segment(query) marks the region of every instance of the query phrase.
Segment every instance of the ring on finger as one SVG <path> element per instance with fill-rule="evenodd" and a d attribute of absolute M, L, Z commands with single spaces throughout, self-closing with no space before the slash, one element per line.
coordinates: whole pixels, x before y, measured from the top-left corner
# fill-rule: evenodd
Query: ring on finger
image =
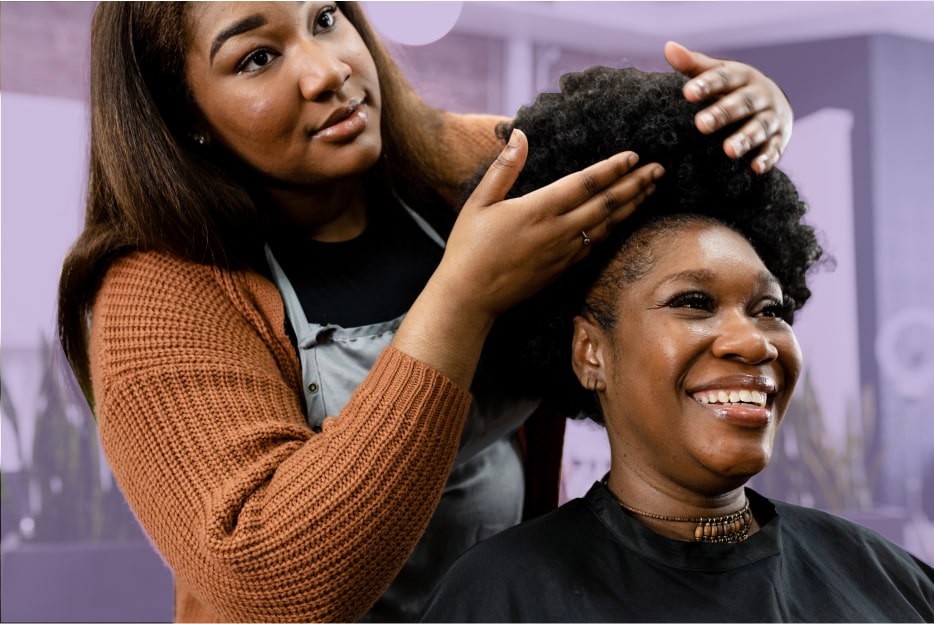
<path fill-rule="evenodd" d="M 582 242 L 584 247 L 590 246 L 592 242 L 591 238 L 589 237 L 585 231 L 581 231 L 582 238 L 583 238 Z"/>

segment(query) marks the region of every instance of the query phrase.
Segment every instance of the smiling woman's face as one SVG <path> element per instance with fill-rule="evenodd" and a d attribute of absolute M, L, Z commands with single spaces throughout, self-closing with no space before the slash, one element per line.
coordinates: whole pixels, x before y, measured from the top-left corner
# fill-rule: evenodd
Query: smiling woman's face
<path fill-rule="evenodd" d="M 584 385 L 593 385 L 593 375 L 599 375 L 600 398 L 610 438 L 614 463 L 663 489 L 680 488 L 699 493 L 718 493 L 737 486 L 767 466 L 774 438 L 787 407 L 802 365 L 800 349 L 791 327 L 782 318 L 782 289 L 745 238 L 725 226 L 695 221 L 652 235 L 639 253 L 648 252 L 653 260 L 640 277 L 616 290 L 616 324 L 607 330 L 579 317 L 575 341 L 575 367 Z M 594 338 L 589 349 L 579 347 L 583 330 Z"/>
<path fill-rule="evenodd" d="M 213 143 L 219 144 L 271 180 L 288 185 L 316 185 L 359 174 L 375 164 L 381 151 L 379 82 L 373 59 L 355 28 L 333 3 L 261 2 L 201 2 L 192 4 L 187 12 L 190 35 L 186 55 L 186 78 L 202 116 L 203 129 Z"/>

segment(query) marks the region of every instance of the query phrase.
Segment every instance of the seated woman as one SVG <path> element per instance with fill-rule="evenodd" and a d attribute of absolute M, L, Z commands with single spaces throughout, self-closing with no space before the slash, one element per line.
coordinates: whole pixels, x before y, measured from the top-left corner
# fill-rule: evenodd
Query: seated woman
<path fill-rule="evenodd" d="M 721 154 L 721 136 L 705 137 L 694 131 L 679 74 L 647 74 L 633 70 L 597 68 L 563 77 L 561 94 L 545 94 L 513 120 L 529 136 L 530 158 L 513 192 L 518 196 L 619 150 L 630 149 L 666 168 L 666 177 L 640 209 L 569 274 L 501 322 L 486 358 L 503 363 L 499 377 L 517 392 L 542 393 L 565 408 L 605 422 L 611 446 L 611 471 L 586 496 L 483 542 L 462 556 L 438 586 L 423 617 L 430 621 L 934 621 L 934 570 L 873 531 L 823 512 L 768 499 L 744 485 L 765 467 L 803 363 L 791 322 L 810 294 L 804 275 L 823 257 L 813 229 L 801 221 L 806 209 L 789 179 L 778 170 L 759 176 Z"/>

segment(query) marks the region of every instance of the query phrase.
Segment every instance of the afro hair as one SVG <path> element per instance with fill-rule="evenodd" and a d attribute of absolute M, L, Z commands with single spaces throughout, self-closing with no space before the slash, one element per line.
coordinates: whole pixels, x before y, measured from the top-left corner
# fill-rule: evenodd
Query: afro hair
<path fill-rule="evenodd" d="M 729 159 L 721 145 L 736 127 L 705 136 L 694 126 L 694 117 L 704 104 L 691 104 L 681 93 L 687 78 L 675 72 L 649 73 L 630 68 L 596 67 L 562 76 L 559 93 L 541 94 L 533 105 L 520 108 L 512 123 L 501 126 L 497 134 L 505 141 L 514 128 L 520 128 L 529 138 L 528 160 L 508 197 L 521 196 L 621 151 L 633 150 L 643 163 L 657 162 L 665 168 L 665 176 L 656 183 L 656 191 L 585 258 L 547 288 L 499 318 L 487 342 L 475 382 L 475 389 L 515 396 L 543 398 L 571 417 L 586 416 L 602 421 L 593 393 L 581 388 L 571 368 L 570 351 L 574 317 L 584 311 L 587 294 L 634 233 L 689 216 L 722 223 L 744 236 L 783 286 L 788 323 L 810 296 L 805 274 L 823 256 L 813 228 L 801 220 L 807 209 L 787 175 L 776 169 L 760 175 L 751 170 L 749 158 Z M 470 187 L 479 182 L 480 171 Z"/>

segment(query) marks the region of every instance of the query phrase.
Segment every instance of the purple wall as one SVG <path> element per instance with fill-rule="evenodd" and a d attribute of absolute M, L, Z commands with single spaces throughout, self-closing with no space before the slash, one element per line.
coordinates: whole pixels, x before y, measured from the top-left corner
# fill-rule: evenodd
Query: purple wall
<path fill-rule="evenodd" d="M 60 260 L 80 227 L 84 183 L 89 26 L 94 3 L 0 2 L 0 90 L 2 181 L 2 305 L 3 493 L 3 620 L 150 621 L 172 619 L 171 575 L 140 532 L 114 485 L 96 444 L 93 420 L 74 393 L 73 381 L 62 370 L 59 352 L 51 344 L 55 283 Z M 930 518 L 934 517 L 934 446 L 927 408 L 934 396 L 918 372 L 934 360 L 934 339 L 912 320 L 934 309 L 934 277 L 925 260 L 934 234 L 934 207 L 927 182 L 934 168 L 934 118 L 929 113 L 934 96 L 934 43 L 892 36 L 873 35 L 706 52 L 749 61 L 776 79 L 788 94 L 799 120 L 829 107 L 851 112 L 849 186 L 839 192 L 852 195 L 852 235 L 856 280 L 851 299 L 840 301 L 858 325 L 858 387 L 860 419 L 871 423 L 872 436 L 860 451 L 863 459 L 881 458 L 881 469 L 872 475 L 871 509 L 848 513 L 933 561 Z M 395 48 L 398 57 L 428 101 L 455 111 L 507 114 L 542 90 L 554 90 L 560 74 L 595 64 L 665 69 L 661 54 L 621 45 L 602 54 L 564 42 L 558 46 L 541 33 L 535 39 L 507 40 L 493 24 L 489 33 L 457 30 L 431 45 Z M 601 432 L 584 427 L 570 434 L 564 493 L 572 496 L 605 470 L 606 450 Z M 757 487 L 776 495 L 790 494 L 789 475 L 807 479 L 792 449 L 781 446 L 775 462 Z M 897 337 L 894 361 L 908 372 L 896 377 L 879 364 L 877 339 L 900 318 L 912 333 Z M 703 10 L 729 12 L 731 3 L 713 3 Z M 804 410 L 800 422 L 816 416 Z M 820 152 L 809 157 L 820 167 Z M 904 379 L 920 379 L 908 388 Z"/>
<path fill-rule="evenodd" d="M 855 115 L 852 135 L 853 207 L 858 299 L 860 383 L 871 393 L 872 408 L 879 414 L 869 454 L 880 454 L 886 459 L 875 488 L 878 503 L 914 508 L 920 505 L 928 518 L 934 517 L 934 436 L 929 432 L 930 411 L 924 408 L 934 397 L 934 384 L 920 378 L 920 387 L 906 391 L 898 381 L 930 369 L 934 360 L 934 337 L 929 325 L 916 323 L 906 328 L 905 345 L 898 373 L 880 366 L 880 334 L 900 318 L 934 317 L 934 276 L 926 260 L 934 234 L 934 201 L 929 188 L 930 172 L 934 170 L 934 156 L 929 147 L 934 135 L 934 119 L 930 114 L 934 85 L 930 72 L 934 64 L 934 43 L 884 35 L 732 51 L 733 56 L 751 63 L 773 76 L 787 93 L 799 118 L 823 107 L 847 108 Z M 912 502 L 910 490 L 928 487 L 928 495 Z M 905 478 L 924 480 L 905 487 Z"/>

